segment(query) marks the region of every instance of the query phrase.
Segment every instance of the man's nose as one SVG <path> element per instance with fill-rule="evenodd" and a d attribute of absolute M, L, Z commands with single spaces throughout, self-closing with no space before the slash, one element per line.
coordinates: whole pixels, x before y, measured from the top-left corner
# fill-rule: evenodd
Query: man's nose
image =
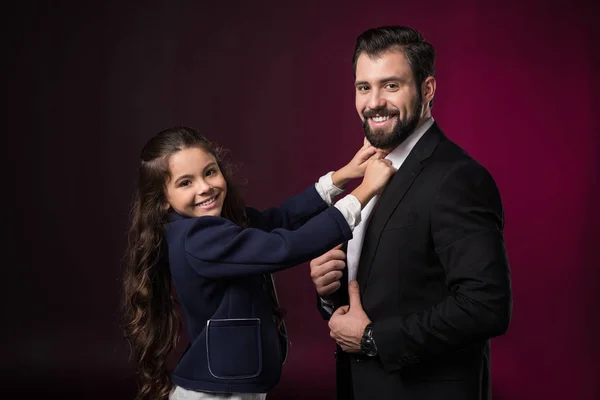
<path fill-rule="evenodd" d="M 373 90 L 370 94 L 368 105 L 369 108 L 373 110 L 375 109 L 384 108 L 385 106 L 385 99 L 383 98 L 378 90 Z"/>

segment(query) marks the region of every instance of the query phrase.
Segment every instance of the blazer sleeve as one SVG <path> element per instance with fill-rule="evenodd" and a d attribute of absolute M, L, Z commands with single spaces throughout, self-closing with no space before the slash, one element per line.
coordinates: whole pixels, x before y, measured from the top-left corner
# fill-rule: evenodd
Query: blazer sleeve
<path fill-rule="evenodd" d="M 509 265 L 503 235 L 503 211 L 499 192 L 495 183 L 486 169 L 472 160 L 454 166 L 443 179 L 436 195 L 431 216 L 431 230 L 436 253 L 444 269 L 450 293 L 442 302 L 426 310 L 412 314 L 374 321 L 374 335 L 384 367 L 389 371 L 395 371 L 407 365 L 417 363 L 424 359 L 435 357 L 502 334 L 508 329 L 512 307 L 512 298 Z"/>
<path fill-rule="evenodd" d="M 184 245 L 188 262 L 200 275 L 209 278 L 232 278 L 252 274 L 271 273 L 303 263 L 350 238 L 352 234 L 348 224 L 341 213 L 334 206 L 329 208 L 311 219 L 298 230 L 275 229 L 269 232 L 253 228 L 244 229 L 224 218 L 207 216 L 195 219 L 185 235 Z"/>
<path fill-rule="evenodd" d="M 267 231 L 279 228 L 294 230 L 301 226 L 312 217 L 326 209 L 328 206 L 318 193 L 314 185 L 312 185 L 303 192 L 283 202 L 279 208 L 270 208 L 264 211 L 260 211 L 250 207 L 245 210 L 250 223 L 250 226 Z"/>

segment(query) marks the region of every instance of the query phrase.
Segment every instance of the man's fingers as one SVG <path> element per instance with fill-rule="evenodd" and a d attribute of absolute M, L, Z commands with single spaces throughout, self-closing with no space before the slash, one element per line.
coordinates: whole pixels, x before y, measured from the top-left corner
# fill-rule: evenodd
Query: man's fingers
<path fill-rule="evenodd" d="M 356 280 L 353 280 L 349 283 L 348 288 L 350 308 L 362 310 L 362 306 L 360 297 L 360 293 L 359 286 Z"/>
<path fill-rule="evenodd" d="M 339 282 L 343 275 L 341 271 L 346 265 L 345 260 L 346 256 L 344 251 L 340 250 L 341 244 L 321 256 L 314 259 L 310 262 L 310 274 L 318 294 L 322 297 L 327 296 L 338 290 L 341 286 Z"/>
<path fill-rule="evenodd" d="M 331 260 L 321 265 L 311 266 L 310 274 L 312 279 L 316 282 L 316 280 L 323 277 L 329 273 L 333 271 L 341 271 L 345 267 L 346 263 L 342 260 Z"/>
<path fill-rule="evenodd" d="M 333 249 L 331 250 L 324 255 L 328 256 L 326 261 L 333 260 L 345 260 L 346 258 L 346 253 L 343 251 L 339 249 Z"/>
<path fill-rule="evenodd" d="M 333 270 L 322 276 L 313 279 L 315 285 L 320 295 L 329 294 L 334 291 L 340 288 L 340 281 L 343 275 L 341 271 L 337 270 Z M 330 289 L 332 291 L 329 293 L 324 293 L 329 291 Z M 337 283 L 338 284 L 331 287 L 330 286 Z"/>
<path fill-rule="evenodd" d="M 320 265 L 332 259 L 345 259 L 345 253 L 337 247 L 312 260 L 310 264 L 313 265 Z"/>
<path fill-rule="evenodd" d="M 317 293 L 318 293 L 320 297 L 326 297 L 334 293 L 341 288 L 341 283 L 338 281 L 330 283 L 330 284 L 323 287 L 317 289 Z"/>
<path fill-rule="evenodd" d="M 341 250 L 335 248 L 314 259 L 310 263 L 310 267 L 312 268 L 320 266 L 331 260 L 344 260 L 346 257 L 345 253 Z"/>
<path fill-rule="evenodd" d="M 340 282 L 343 276 L 342 271 L 337 270 L 333 270 L 322 276 L 314 279 L 313 280 L 319 294 L 330 294 L 339 289 L 341 284 Z"/>
<path fill-rule="evenodd" d="M 339 269 L 335 269 L 333 270 L 328 272 L 324 275 L 316 279 L 316 283 L 320 286 L 326 286 L 334 282 L 338 281 L 342 278 L 343 274 Z"/>

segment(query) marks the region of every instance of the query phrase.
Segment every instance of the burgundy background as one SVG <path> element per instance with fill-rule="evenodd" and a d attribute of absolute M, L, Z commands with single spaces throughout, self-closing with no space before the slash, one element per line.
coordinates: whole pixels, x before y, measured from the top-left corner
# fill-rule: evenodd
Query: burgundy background
<path fill-rule="evenodd" d="M 272 1 L 196 2 L 81 2 L 31 1 L 5 7 L 5 130 L 5 193 L 10 239 L 4 254 L 2 346 L 0 365 L 3 392 L 27 398 L 58 394 L 63 398 L 132 399 L 135 383 L 127 347 L 117 327 L 120 264 L 140 145 L 160 129 L 177 124 L 193 125 L 227 147 L 239 165 L 248 204 L 259 207 L 274 205 L 315 181 L 321 174 L 344 164 L 362 142 L 362 131 L 354 107 L 353 79 L 350 61 L 356 36 L 367 28 L 387 24 L 405 24 L 418 28 L 437 49 L 437 94 L 433 115 L 446 133 L 490 169 L 500 188 L 506 212 L 506 239 L 513 276 L 514 314 L 508 334 L 493 340 L 493 374 L 495 399 L 600 399 L 600 326 L 597 309 L 600 301 L 599 229 L 600 120 L 592 102 L 599 94 L 598 9 L 591 0 L 518 2 L 446 1 L 331 2 L 310 0 L 299 2 Z M 289 312 L 287 321 L 293 347 L 281 382 L 269 399 L 334 398 L 333 344 L 316 309 L 307 264 L 277 275 L 280 298 Z"/>

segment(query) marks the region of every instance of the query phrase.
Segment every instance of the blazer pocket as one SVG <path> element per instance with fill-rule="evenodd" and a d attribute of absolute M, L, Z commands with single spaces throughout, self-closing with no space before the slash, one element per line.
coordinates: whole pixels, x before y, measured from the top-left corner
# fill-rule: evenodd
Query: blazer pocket
<path fill-rule="evenodd" d="M 394 230 L 416 225 L 418 220 L 417 216 L 418 216 L 416 212 L 406 212 L 404 213 L 394 214 L 386 224 L 382 232 Z"/>
<path fill-rule="evenodd" d="M 262 371 L 262 351 L 260 329 L 260 319 L 255 318 L 247 319 L 212 319 L 207 321 L 206 343 L 208 367 L 212 376 L 219 379 L 246 379 L 258 376 Z"/>

